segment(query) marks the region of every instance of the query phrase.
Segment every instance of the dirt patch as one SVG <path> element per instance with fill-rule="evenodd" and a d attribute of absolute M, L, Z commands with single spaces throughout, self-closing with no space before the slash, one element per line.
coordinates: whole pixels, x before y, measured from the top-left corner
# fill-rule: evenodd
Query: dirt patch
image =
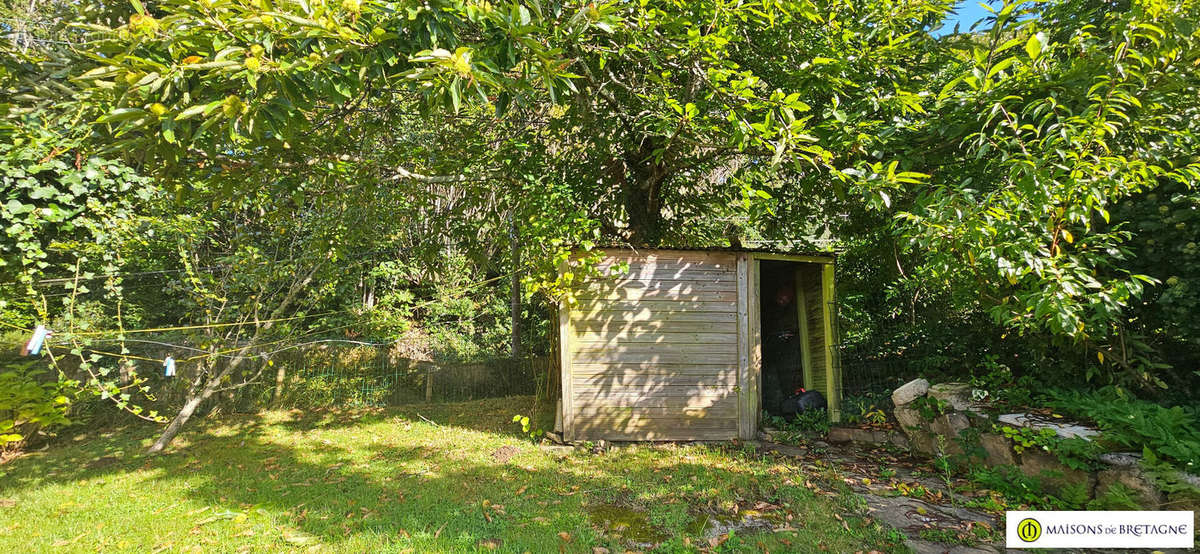
<path fill-rule="evenodd" d="M 520 451 L 517 447 L 510 445 L 506 445 L 495 450 L 491 455 L 494 461 L 501 464 L 506 463 Z"/>
<path fill-rule="evenodd" d="M 586 508 L 593 525 L 604 534 L 621 540 L 636 548 L 652 548 L 669 538 L 668 534 L 650 523 L 647 513 L 627 507 L 610 504 L 597 504 Z"/>

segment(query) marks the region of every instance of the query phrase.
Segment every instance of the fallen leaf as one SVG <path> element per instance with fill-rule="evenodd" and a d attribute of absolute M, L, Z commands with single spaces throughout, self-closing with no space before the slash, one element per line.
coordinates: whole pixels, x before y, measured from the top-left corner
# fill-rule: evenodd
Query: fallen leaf
<path fill-rule="evenodd" d="M 563 541 L 570 542 L 572 538 L 570 534 L 564 531 L 563 532 L 559 532 L 558 535 Z"/>

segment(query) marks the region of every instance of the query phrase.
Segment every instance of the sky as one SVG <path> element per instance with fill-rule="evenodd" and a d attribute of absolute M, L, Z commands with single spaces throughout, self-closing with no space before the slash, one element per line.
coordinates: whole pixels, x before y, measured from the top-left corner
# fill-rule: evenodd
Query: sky
<path fill-rule="evenodd" d="M 987 0 L 961 0 L 955 8 L 956 14 L 950 14 L 945 20 L 942 28 L 932 34 L 936 36 L 940 36 L 952 33 L 956 23 L 959 23 L 960 31 L 965 32 L 969 31 L 972 24 L 990 14 L 979 3 Z M 994 8 L 998 7 L 999 1 L 993 4 Z"/>

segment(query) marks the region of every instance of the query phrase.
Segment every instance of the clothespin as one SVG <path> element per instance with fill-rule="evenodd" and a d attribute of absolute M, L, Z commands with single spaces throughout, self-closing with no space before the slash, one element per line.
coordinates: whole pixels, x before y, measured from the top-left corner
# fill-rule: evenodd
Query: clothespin
<path fill-rule="evenodd" d="M 22 355 L 36 355 L 40 352 L 45 340 L 51 333 L 44 325 L 38 325 L 35 330 L 31 338 L 28 342 L 23 350 Z"/>
<path fill-rule="evenodd" d="M 167 356 L 164 361 L 164 377 L 172 377 L 176 375 L 175 366 L 175 361 L 172 356 Z"/>

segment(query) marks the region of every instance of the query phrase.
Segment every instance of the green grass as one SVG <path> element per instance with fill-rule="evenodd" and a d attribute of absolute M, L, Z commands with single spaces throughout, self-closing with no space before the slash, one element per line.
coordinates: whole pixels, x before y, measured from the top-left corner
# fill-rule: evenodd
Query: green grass
<path fill-rule="evenodd" d="M 814 551 L 845 552 L 902 549 L 882 526 L 860 517 L 861 499 L 831 486 L 819 485 L 793 461 L 764 457 L 746 449 L 710 446 L 629 446 L 598 454 L 580 452 L 564 455 L 547 452 L 518 437 L 511 417 L 531 400 L 524 398 L 370 411 L 276 412 L 205 422 L 186 431 L 164 456 L 142 455 L 156 429 L 135 426 L 23 456 L 0 467 L 0 551 L 272 552 L 277 550 L 364 552 L 456 552 L 494 549 L 507 552 L 590 552 L 597 545 L 619 553 L 639 542 L 635 532 L 596 514 L 615 512 L 647 521 L 658 551 Z M 748 512 L 773 523 L 775 530 L 737 531 L 716 545 L 704 536 L 703 520 L 740 518 Z"/>

